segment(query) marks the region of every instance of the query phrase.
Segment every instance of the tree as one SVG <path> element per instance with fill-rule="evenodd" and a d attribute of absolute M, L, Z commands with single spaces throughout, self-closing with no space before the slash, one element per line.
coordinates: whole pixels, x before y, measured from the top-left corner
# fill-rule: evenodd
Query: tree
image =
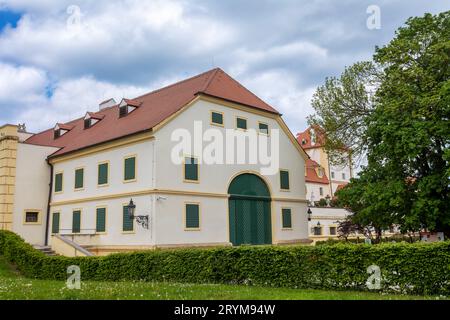
<path fill-rule="evenodd" d="M 347 155 L 341 151 L 344 149 L 352 150 L 352 155 L 359 159 L 363 156 L 366 150 L 366 144 L 364 139 L 367 126 L 367 118 L 373 111 L 373 94 L 379 83 L 379 72 L 374 63 L 368 61 L 364 62 L 359 62 L 349 67 L 347 67 L 339 78 L 334 77 L 326 78 L 325 84 L 319 87 L 313 96 L 311 104 L 317 113 L 309 117 L 308 121 L 311 126 L 319 127 L 323 129 L 326 134 L 326 138 L 324 142 L 324 146 L 332 162 L 338 164 L 342 164 L 348 161 Z"/>
<path fill-rule="evenodd" d="M 438 230 L 450 235 L 450 198 L 449 194 L 450 172 L 450 120 L 450 10 L 437 15 L 426 14 L 422 17 L 410 18 L 403 27 L 398 30 L 395 37 L 388 45 L 375 49 L 374 62 L 378 81 L 374 95 L 370 98 L 370 107 L 366 108 L 367 112 L 360 114 L 350 104 L 358 100 L 353 97 L 358 96 L 364 103 L 362 85 L 370 80 L 360 80 L 356 77 L 351 78 L 360 88 L 354 96 L 341 94 L 339 87 L 325 83 L 328 89 L 324 91 L 319 88 L 313 104 L 317 112 L 317 117 L 331 133 L 327 132 L 328 147 L 335 148 L 345 141 L 344 133 L 353 126 L 359 129 L 353 134 L 361 137 L 348 136 L 349 142 L 358 148 L 367 152 L 367 165 L 362 171 L 357 179 L 353 179 L 348 186 L 337 193 L 338 199 L 354 213 L 353 221 L 362 225 L 373 225 L 378 235 L 392 224 L 400 224 L 402 232 L 415 231 L 425 228 L 433 231 Z M 341 128 L 337 126 L 345 117 L 349 117 L 349 126 Z M 331 120 L 334 111 L 337 119 Z M 325 111 L 327 105 L 333 111 Z M 329 101 L 323 97 L 332 97 Z"/>

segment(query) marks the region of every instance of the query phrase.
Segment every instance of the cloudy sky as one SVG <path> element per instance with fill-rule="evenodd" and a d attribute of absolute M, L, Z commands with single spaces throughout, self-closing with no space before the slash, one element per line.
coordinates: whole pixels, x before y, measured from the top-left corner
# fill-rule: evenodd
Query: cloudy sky
<path fill-rule="evenodd" d="M 99 102 L 111 97 L 119 100 L 123 97 L 130 98 L 215 67 L 220 67 L 281 112 L 294 133 L 305 128 L 307 115 L 311 114 L 310 100 L 315 88 L 323 82 L 325 77 L 340 74 L 344 67 L 357 61 L 370 59 L 375 46 L 385 45 L 409 16 L 422 16 L 426 12 L 436 13 L 450 9 L 449 0 L 394 0 L 377 1 L 351 0 L 330 1 L 272 0 L 149 0 L 97 1 L 55 0 L 0 0 L 0 124 L 25 122 L 29 130 L 35 132 L 83 115 L 87 110 L 96 111 Z M 370 15 L 367 10 L 370 5 L 379 6 L 381 15 L 381 29 L 369 29 L 366 22 Z"/>

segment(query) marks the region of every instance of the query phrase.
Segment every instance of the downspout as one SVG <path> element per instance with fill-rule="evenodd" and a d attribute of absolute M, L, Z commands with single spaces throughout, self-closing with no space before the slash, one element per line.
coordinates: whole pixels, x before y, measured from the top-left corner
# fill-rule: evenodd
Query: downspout
<path fill-rule="evenodd" d="M 45 246 L 49 245 L 48 244 L 49 229 L 50 211 L 50 206 L 52 194 L 53 186 L 53 173 L 54 169 L 53 164 L 52 165 L 47 157 L 46 161 L 47 163 L 50 167 L 50 174 L 49 191 L 46 216 L 46 221 L 45 240 Z"/>

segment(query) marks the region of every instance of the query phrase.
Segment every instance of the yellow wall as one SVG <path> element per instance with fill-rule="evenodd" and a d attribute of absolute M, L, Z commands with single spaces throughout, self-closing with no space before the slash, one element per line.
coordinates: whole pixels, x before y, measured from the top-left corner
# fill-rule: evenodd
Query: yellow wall
<path fill-rule="evenodd" d="M 12 230 L 15 185 L 16 167 L 16 163 L 18 140 L 17 126 L 11 125 L 5 125 L 0 127 L 0 230 Z"/>

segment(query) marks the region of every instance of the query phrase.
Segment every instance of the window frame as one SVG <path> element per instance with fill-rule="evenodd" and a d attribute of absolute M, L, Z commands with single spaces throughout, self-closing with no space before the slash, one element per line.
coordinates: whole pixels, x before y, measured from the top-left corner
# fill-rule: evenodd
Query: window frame
<path fill-rule="evenodd" d="M 269 136 L 269 124 L 265 122 L 261 121 L 258 121 L 258 133 L 262 135 Z M 262 124 L 267 126 L 267 133 L 263 132 L 261 132 L 261 130 L 260 125 Z"/>
<path fill-rule="evenodd" d="M 285 192 L 289 192 L 291 189 L 291 185 L 290 181 L 291 181 L 290 177 L 290 173 L 288 169 L 281 169 L 280 167 L 279 172 L 279 181 L 280 191 Z M 281 172 L 287 172 L 288 182 L 288 188 L 283 188 L 282 183 L 282 176 Z"/>
<path fill-rule="evenodd" d="M 56 171 L 54 175 L 54 179 L 53 184 L 54 182 L 53 190 L 54 194 L 60 194 L 64 192 L 64 171 Z M 61 175 L 61 190 L 57 191 L 56 190 L 56 185 L 57 179 L 55 178 L 59 175 Z"/>
<path fill-rule="evenodd" d="M 235 116 L 235 128 L 236 130 L 247 131 L 248 129 L 248 119 L 246 117 L 240 116 Z M 244 130 L 244 128 L 239 128 L 238 125 L 238 119 L 242 120 L 246 120 L 245 121 L 246 126 Z"/>
<path fill-rule="evenodd" d="M 123 183 L 129 183 L 136 182 L 137 180 L 137 154 L 130 154 L 132 155 L 128 155 L 123 158 Z M 126 179 L 126 160 L 134 158 L 134 178 L 132 179 Z"/>
<path fill-rule="evenodd" d="M 52 219 L 51 226 L 51 234 L 59 234 L 61 229 L 61 212 L 59 211 L 54 211 L 52 212 L 51 221 Z M 58 232 L 54 232 L 54 220 L 55 214 L 58 214 Z"/>
<path fill-rule="evenodd" d="M 183 223 L 184 231 L 201 231 L 201 206 L 199 202 L 184 202 L 184 206 Z M 187 206 L 189 205 L 196 205 L 198 208 L 198 227 L 187 227 Z"/>
<path fill-rule="evenodd" d="M 82 208 L 75 208 L 73 209 L 72 210 L 72 221 L 71 234 L 81 234 L 82 226 L 82 212 L 83 212 Z M 74 213 L 79 211 L 80 215 L 79 228 L 79 232 L 74 232 L 74 225 L 73 223 Z"/>
<path fill-rule="evenodd" d="M 329 229 L 328 232 L 329 230 L 329 235 L 332 236 L 337 236 L 337 225 L 329 225 Z M 335 233 L 333 234 L 331 233 L 331 229 L 333 228 L 335 229 Z"/>
<path fill-rule="evenodd" d="M 133 229 L 131 230 L 124 230 L 124 211 L 126 206 L 127 208 L 128 204 L 129 203 L 123 203 L 122 206 L 122 210 L 121 214 L 122 218 L 121 221 L 122 219 L 121 233 L 124 234 L 135 234 L 136 232 L 135 219 L 132 219 L 132 223 Z"/>
<path fill-rule="evenodd" d="M 198 161 L 198 157 L 190 155 L 184 155 L 183 158 L 183 182 L 188 183 L 200 183 L 200 170 Z M 197 171 L 197 180 L 193 180 L 189 179 L 186 178 L 186 158 L 189 158 L 196 159 Z"/>
<path fill-rule="evenodd" d="M 215 126 L 224 127 L 225 122 L 224 119 L 224 112 L 222 112 L 214 110 L 210 110 L 210 124 Z M 222 117 L 222 124 L 217 123 L 213 121 L 213 113 L 220 114 Z"/>
<path fill-rule="evenodd" d="M 95 211 L 95 234 L 101 234 L 99 235 L 107 234 L 107 223 L 108 211 L 108 207 L 105 205 L 99 205 L 101 206 L 96 206 Z M 104 229 L 104 231 L 99 231 L 97 230 L 98 214 L 97 210 L 99 209 L 105 209 Z"/>
<path fill-rule="evenodd" d="M 85 182 L 85 178 L 84 180 L 85 174 L 84 176 L 85 169 L 84 165 L 83 167 L 78 167 L 74 169 L 74 191 L 80 191 L 84 190 Z M 82 187 L 77 188 L 76 183 L 76 174 L 78 170 L 83 170 L 82 183 L 83 181 Z"/>
<path fill-rule="evenodd" d="M 97 163 L 97 187 L 105 187 L 109 186 L 110 178 L 110 161 L 108 160 L 104 161 L 102 161 Z M 100 166 L 106 164 L 107 166 L 107 182 L 103 184 L 99 184 L 100 176 Z"/>
<path fill-rule="evenodd" d="M 38 209 L 24 209 L 23 214 L 23 224 L 26 225 L 41 225 L 42 223 L 42 210 Z M 27 213 L 37 213 L 37 221 L 35 222 L 27 222 Z"/>
<path fill-rule="evenodd" d="M 293 230 L 292 215 L 292 208 L 290 207 L 281 207 L 281 222 L 282 230 Z M 289 218 L 290 226 L 288 227 L 287 228 L 284 224 L 284 210 L 289 210 L 290 220 Z"/>

